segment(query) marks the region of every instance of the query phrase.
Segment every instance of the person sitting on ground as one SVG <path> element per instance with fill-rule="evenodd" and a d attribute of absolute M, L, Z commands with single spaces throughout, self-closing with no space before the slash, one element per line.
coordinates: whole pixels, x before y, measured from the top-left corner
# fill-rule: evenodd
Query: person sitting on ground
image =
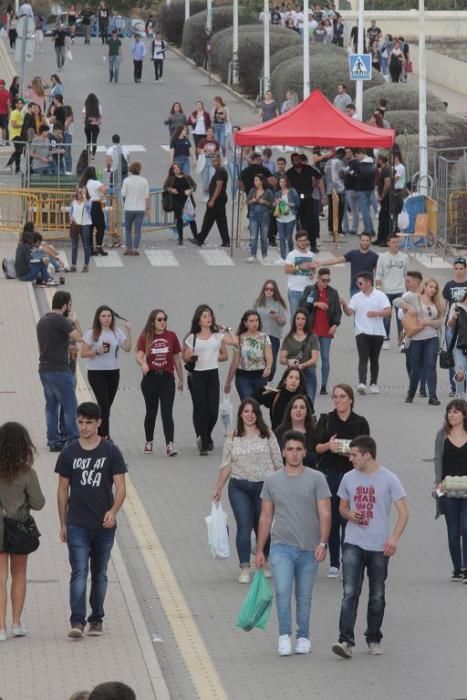
<path fill-rule="evenodd" d="M 32 250 L 34 242 L 33 235 L 30 231 L 22 233 L 20 241 L 17 247 L 15 258 L 15 268 L 17 279 L 28 282 L 35 281 L 39 284 L 45 286 L 57 286 L 58 283 L 53 280 L 49 275 L 47 267 L 48 265 L 48 257 L 45 256 L 41 259 L 32 260 Z"/>
<path fill-rule="evenodd" d="M 41 259 L 45 256 L 47 256 L 50 264 L 51 264 L 56 272 L 63 273 L 65 272 L 65 268 L 64 261 L 60 258 L 58 250 L 50 243 L 44 243 L 42 234 L 38 232 L 33 231 L 33 248 L 31 258 L 32 260 L 37 259 Z M 25 231 L 27 226 L 34 226 L 30 223 L 25 225 Z"/>

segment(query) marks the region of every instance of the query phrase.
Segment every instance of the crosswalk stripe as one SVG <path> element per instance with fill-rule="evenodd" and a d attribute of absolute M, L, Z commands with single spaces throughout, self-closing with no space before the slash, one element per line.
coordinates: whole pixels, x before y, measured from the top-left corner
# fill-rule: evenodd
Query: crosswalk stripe
<path fill-rule="evenodd" d="M 108 251 L 108 255 L 104 257 L 98 256 L 94 256 L 93 259 L 96 267 L 102 268 L 123 267 L 123 263 L 121 257 L 117 251 Z"/>
<path fill-rule="evenodd" d="M 161 144 L 160 146 L 162 150 L 166 151 L 167 152 L 171 151 L 170 150 L 170 146 L 166 144 Z"/>
<path fill-rule="evenodd" d="M 166 250 L 145 250 L 144 252 L 152 266 L 160 267 L 175 266 L 179 266 L 179 263 L 176 258 L 172 251 Z"/>
<path fill-rule="evenodd" d="M 212 266 L 230 266 L 235 265 L 235 263 L 227 252 L 223 250 L 200 250 L 199 254 L 206 264 Z"/>

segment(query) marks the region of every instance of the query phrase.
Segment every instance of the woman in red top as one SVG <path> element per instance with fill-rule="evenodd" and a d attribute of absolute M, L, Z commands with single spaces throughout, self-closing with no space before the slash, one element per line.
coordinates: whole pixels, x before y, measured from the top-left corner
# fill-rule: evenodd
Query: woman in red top
<path fill-rule="evenodd" d="M 154 432 L 158 409 L 160 404 L 167 456 L 175 456 L 177 451 L 173 443 L 174 435 L 173 407 L 175 395 L 175 384 L 174 371 L 176 370 L 178 378 L 177 390 L 183 392 L 183 374 L 180 354 L 181 350 L 178 338 L 174 332 L 167 330 L 167 314 L 161 309 L 154 309 L 150 313 L 145 326 L 137 341 L 136 350 L 136 360 L 142 369 L 143 375 L 141 387 L 146 406 L 146 412 L 144 424 L 146 439 L 144 451 L 147 455 L 152 453 Z"/>

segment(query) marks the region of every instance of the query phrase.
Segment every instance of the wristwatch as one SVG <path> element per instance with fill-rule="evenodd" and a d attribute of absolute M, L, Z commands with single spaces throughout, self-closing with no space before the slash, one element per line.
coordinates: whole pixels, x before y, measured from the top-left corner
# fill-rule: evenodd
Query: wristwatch
<path fill-rule="evenodd" d="M 328 544 L 326 543 L 321 542 L 320 541 L 319 546 L 325 549 L 326 551 L 328 548 Z"/>

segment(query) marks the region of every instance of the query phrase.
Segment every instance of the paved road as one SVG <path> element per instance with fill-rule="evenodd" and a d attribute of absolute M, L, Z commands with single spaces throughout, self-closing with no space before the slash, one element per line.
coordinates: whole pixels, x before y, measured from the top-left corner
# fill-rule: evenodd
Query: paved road
<path fill-rule="evenodd" d="M 361 698 L 455 699 L 466 695 L 467 677 L 464 660 L 467 637 L 463 616 L 467 588 L 449 583 L 450 568 L 444 523 L 433 520 L 433 504 L 430 494 L 434 435 L 442 420 L 442 408 L 429 407 L 419 399 L 409 407 L 402 402 L 407 384 L 401 355 L 394 349 L 382 354 L 381 395 L 358 398 L 356 410 L 367 417 L 378 444 L 380 461 L 401 476 L 409 495 L 411 520 L 397 556 L 391 562 L 385 635 L 386 655 L 377 659 L 367 655 L 363 641 L 363 603 L 357 626 L 358 646 L 352 662 L 343 662 L 329 653 L 336 636 L 342 582 L 326 579 L 323 566 L 315 588 L 312 618 L 312 656 L 277 660 L 275 614 L 266 632 L 241 633 L 233 624 L 246 589 L 236 582 L 237 568 L 235 555 L 227 563 L 210 560 L 207 550 L 204 518 L 210 507 L 210 496 L 220 459 L 223 438 L 219 425 L 214 436 L 216 449 L 208 458 L 200 458 L 195 450 L 189 396 L 178 397 L 175 405 L 177 458 L 164 458 L 160 427 L 154 456 L 143 456 L 143 403 L 139 388 L 140 374 L 132 356 L 122 358 L 122 381 L 112 414 L 112 434 L 127 457 L 135 490 L 120 522 L 119 541 L 147 627 L 147 634 L 158 636 L 157 653 L 172 697 L 183 700 L 307 697 L 336 699 L 350 695 Z M 285 290 L 283 272 L 276 267 L 246 266 L 244 251 L 235 257 L 234 264 L 208 264 L 198 250 L 176 249 L 168 233 L 149 238 L 146 246 L 170 252 L 178 265 L 154 267 L 147 255 L 131 259 L 119 257 L 122 267 L 93 267 L 85 280 L 79 274 L 66 280 L 84 328 L 89 327 L 95 308 L 104 301 L 132 320 L 136 336 L 150 309 L 159 305 L 168 311 L 169 327 L 184 336 L 194 307 L 203 300 L 211 304 L 222 322 L 236 325 L 243 310 L 250 306 L 266 276 L 274 276 Z M 76 91 L 72 104 L 79 109 L 86 93 L 93 88 L 102 97 L 104 110 L 104 138 L 119 130 L 125 142 L 155 144 L 143 157 L 146 168 L 157 179 L 165 170 L 164 153 L 155 145 L 166 142 L 162 122 L 168 104 L 178 98 L 190 106 L 198 97 L 216 94 L 220 89 L 204 87 L 205 78 L 171 54 L 166 73 L 172 80 L 158 87 L 149 82 L 149 64 L 145 68 L 147 83 L 135 86 L 129 78 L 127 61 L 121 86 L 108 85 L 100 47 L 94 46 L 88 51 L 76 45 L 73 65 L 65 70 L 66 90 Z M 331 382 L 348 381 L 355 386 L 357 365 L 351 321 L 345 319 L 332 349 Z M 334 268 L 333 283 L 343 295 L 348 288 L 348 269 Z M 36 70 L 53 72 L 52 53 L 37 59 Z M 251 116 L 246 107 L 228 100 L 242 124 Z M 319 397 L 317 412 L 331 410 L 331 400 Z M 447 280 L 449 271 L 423 268 L 424 272 Z M 445 402 L 447 394 L 446 376 L 441 374 L 439 395 Z M 93 75 L 92 87 L 81 75 Z M 38 397 L 37 416 L 42 421 Z"/>

